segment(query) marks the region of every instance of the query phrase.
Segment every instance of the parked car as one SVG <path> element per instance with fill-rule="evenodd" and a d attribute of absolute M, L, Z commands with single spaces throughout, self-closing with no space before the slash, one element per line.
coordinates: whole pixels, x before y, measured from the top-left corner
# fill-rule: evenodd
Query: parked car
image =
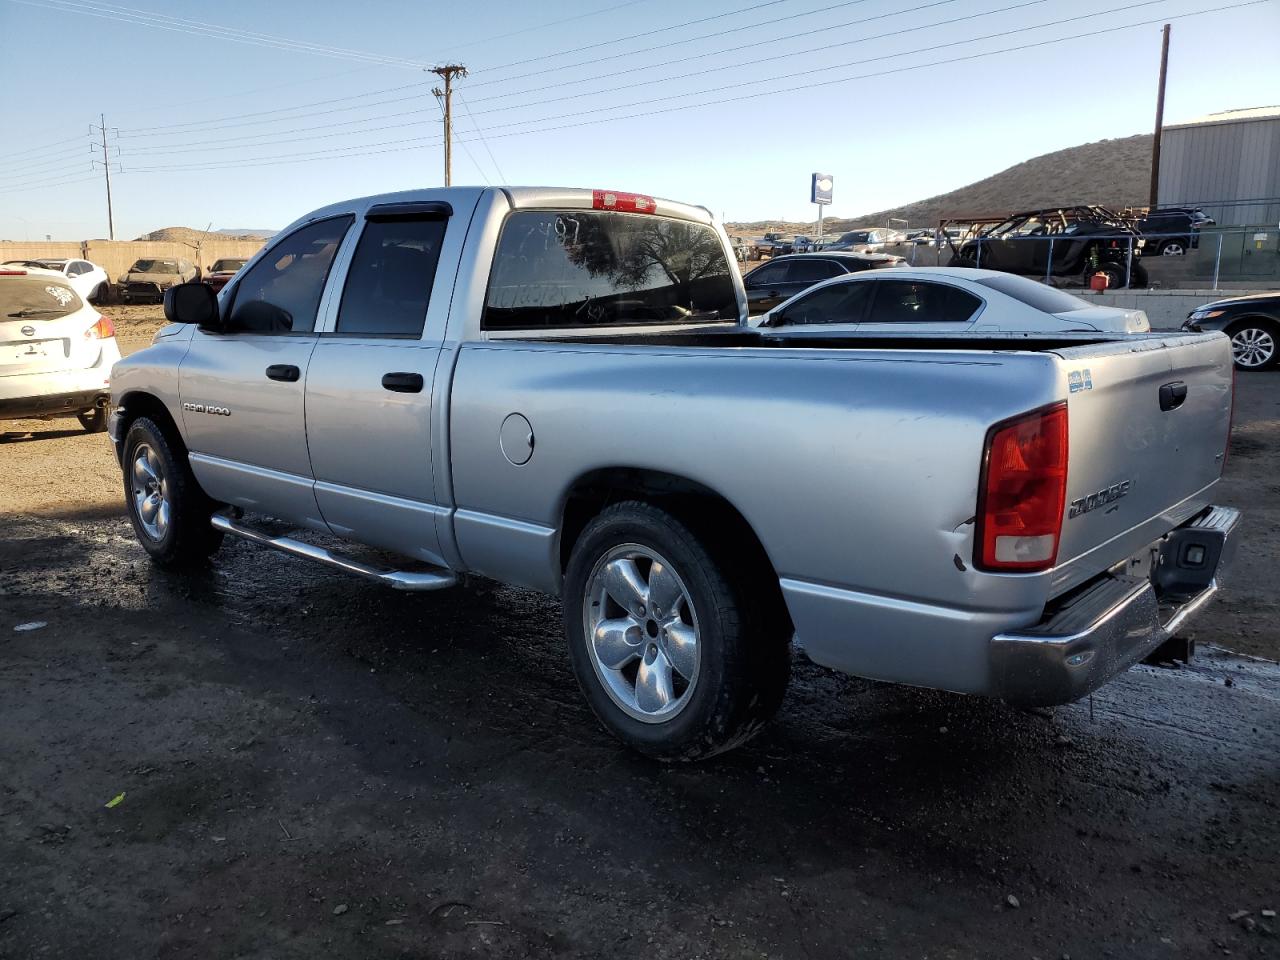
<path fill-rule="evenodd" d="M 819 282 L 859 271 L 885 267 L 899 267 L 907 264 L 904 258 L 886 254 L 859 254 L 835 251 L 824 251 L 820 253 L 787 255 L 775 258 L 747 273 L 744 280 L 750 314 L 762 313 Z"/>
<path fill-rule="evenodd" d="M 1280 292 L 1264 292 L 1214 301 L 1196 308 L 1183 324 L 1182 329 L 1188 331 L 1223 331 L 1230 337 L 1235 365 L 1238 369 L 1254 371 L 1276 367 L 1280 355 Z"/>
<path fill-rule="evenodd" d="M 111 287 L 107 273 L 102 267 L 82 259 L 52 258 L 41 258 L 30 260 L 15 260 L 7 261 L 1 266 L 8 267 L 31 268 L 49 270 L 61 275 L 83 300 L 93 303 L 104 303 L 108 300 Z"/>
<path fill-rule="evenodd" d="M 1107 275 L 1109 287 L 1126 286 L 1126 270 L 1130 287 L 1147 287 L 1147 272 L 1139 261 L 1143 247 L 1142 238 L 1133 224 L 1102 206 L 1072 206 L 1021 212 L 994 224 L 978 225 L 961 244 L 950 243 L 954 252 L 949 267 L 977 267 L 1036 277 L 1051 276 L 1074 278 L 1083 286 L 1094 273 Z"/>
<path fill-rule="evenodd" d="M 7 265 L 0 267 L 0 419 L 45 418 L 75 416 L 86 431 L 99 432 L 105 429 L 111 367 L 120 357 L 113 324 L 88 304 L 63 276 Z"/>
<path fill-rule="evenodd" d="M 1137 221 L 1137 228 L 1148 240 L 1145 252 L 1168 256 L 1178 256 L 1198 247 L 1200 228 L 1216 224 L 1214 220 L 1197 207 L 1167 207 L 1150 210 Z"/>
<path fill-rule="evenodd" d="M 793 636 L 815 662 L 856 675 L 1042 705 L 1076 700 L 1157 648 L 1214 594 L 1232 548 L 1238 513 L 1211 503 L 1228 442 L 1232 389 L 1229 343 L 1215 334 L 1164 333 L 1141 344 L 1108 332 L 1046 334 L 937 337 L 929 342 L 790 341 L 745 328 L 746 297 L 725 236 L 704 208 L 603 190 L 459 187 L 364 197 L 314 211 L 284 231 L 217 296 L 203 283 L 172 287 L 164 301 L 170 327 L 114 368 L 110 432 L 122 465 L 127 510 L 140 544 L 156 563 L 207 577 L 207 560 L 227 534 L 406 590 L 443 590 L 470 573 L 562 596 L 569 659 L 585 697 L 605 727 L 639 751 L 674 761 L 705 757 L 747 740 L 779 706 L 787 684 Z M 312 535 L 369 545 L 406 557 L 395 570 L 320 545 Z"/>
<path fill-rule="evenodd" d="M 193 263 L 185 259 L 144 258 L 136 261 L 117 281 L 117 289 L 120 302 L 127 304 L 141 302 L 159 302 L 163 297 L 164 291 L 177 284 L 194 281 L 198 278 L 198 271 Z"/>
<path fill-rule="evenodd" d="M 208 271 L 200 279 L 215 291 L 220 291 L 225 285 L 247 262 L 247 258 L 222 258 L 215 261 Z"/>
<path fill-rule="evenodd" d="M 782 233 L 770 232 L 752 241 L 750 245 L 750 260 L 759 260 L 765 257 L 775 257 L 792 253 L 794 249 L 793 241 L 787 238 Z"/>
<path fill-rule="evenodd" d="M 761 316 L 752 318 L 752 324 L 777 333 L 809 333 L 825 335 L 842 332 L 907 334 L 949 332 L 953 333 L 1095 331 L 1125 334 L 1150 332 L 1149 320 L 1144 311 L 1098 306 L 1029 278 L 994 271 L 943 267 L 910 267 L 886 273 L 866 272 L 827 280 L 790 299 Z"/>
<path fill-rule="evenodd" d="M 842 251 L 864 253 L 873 253 L 882 252 L 887 244 L 897 242 L 901 239 L 896 232 L 885 229 L 863 229 L 843 233 L 840 237 L 833 242 L 824 245 L 824 251 Z"/>

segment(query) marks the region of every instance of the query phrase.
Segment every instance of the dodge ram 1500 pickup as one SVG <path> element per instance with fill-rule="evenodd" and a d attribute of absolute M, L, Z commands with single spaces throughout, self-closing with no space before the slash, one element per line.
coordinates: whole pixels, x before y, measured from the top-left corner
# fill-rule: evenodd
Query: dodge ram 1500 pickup
<path fill-rule="evenodd" d="M 797 341 L 746 328 L 747 302 L 727 237 L 705 209 L 634 194 L 553 188 L 445 188 L 354 199 L 312 212 L 283 231 L 216 295 L 201 283 L 176 286 L 164 298 L 170 325 L 113 370 L 110 429 L 122 466 L 127 508 L 139 542 L 158 564 L 182 568 L 206 562 L 228 534 L 406 590 L 435 591 L 471 573 L 561 596 L 571 665 L 603 726 L 634 748 L 664 759 L 697 759 L 744 741 L 776 710 L 788 680 L 792 639 L 816 662 L 854 675 L 1042 705 L 1079 699 L 1157 648 L 1217 591 L 1239 514 L 1210 500 L 1225 464 L 1233 389 L 1229 340 L 1219 333 L 886 336 L 854 334 Z M 406 558 L 393 569 L 370 560 L 365 546 Z M 341 553 L 319 545 L 314 534 L 351 542 Z"/>

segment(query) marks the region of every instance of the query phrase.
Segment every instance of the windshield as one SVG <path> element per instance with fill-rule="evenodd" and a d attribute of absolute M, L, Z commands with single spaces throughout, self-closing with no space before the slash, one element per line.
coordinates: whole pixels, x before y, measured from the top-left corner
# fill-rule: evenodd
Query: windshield
<path fill-rule="evenodd" d="M 483 321 L 486 329 L 511 329 L 620 326 L 631 324 L 736 320 L 739 311 L 733 276 L 718 234 L 706 225 L 640 214 L 589 212 L 520 211 L 510 215 L 503 229 L 491 275 Z"/>
<path fill-rule="evenodd" d="M 171 260 L 139 259 L 133 265 L 128 272 L 133 273 L 172 274 L 180 273 L 177 261 Z"/>
<path fill-rule="evenodd" d="M 211 269 L 214 272 L 235 272 L 242 268 L 248 260 L 244 259 L 219 259 L 213 265 Z"/>
<path fill-rule="evenodd" d="M 1022 276 L 1009 274 L 978 279 L 978 283 L 1011 297 L 1035 309 L 1048 313 L 1057 314 L 1090 308 L 1092 304 L 1056 288 Z"/>
<path fill-rule="evenodd" d="M 53 278 L 47 277 L 24 276 L 0 278 L 0 321 L 26 318 L 42 320 L 54 320 L 70 315 L 81 309 L 83 303 L 73 289 Z"/>

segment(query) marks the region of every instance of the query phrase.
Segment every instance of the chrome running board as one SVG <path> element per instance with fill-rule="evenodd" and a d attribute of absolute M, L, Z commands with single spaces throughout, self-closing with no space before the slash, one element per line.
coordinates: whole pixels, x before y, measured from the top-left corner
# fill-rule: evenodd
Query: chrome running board
<path fill-rule="evenodd" d="M 417 572 L 382 569 L 293 538 L 269 535 L 254 529 L 224 514 L 218 513 L 211 517 L 212 526 L 218 530 L 291 555 L 315 561 L 345 572 L 379 582 L 394 589 L 406 591 L 430 591 L 448 588 L 457 585 L 457 576 L 448 570 Z"/>

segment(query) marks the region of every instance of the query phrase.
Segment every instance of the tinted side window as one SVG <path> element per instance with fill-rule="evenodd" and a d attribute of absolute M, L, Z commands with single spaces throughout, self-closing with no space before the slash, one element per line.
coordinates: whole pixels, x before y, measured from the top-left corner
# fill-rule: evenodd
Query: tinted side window
<path fill-rule="evenodd" d="M 421 336 L 446 224 L 441 218 L 427 219 L 395 219 L 368 222 L 361 236 L 348 271 L 336 325 L 336 333 L 399 336 Z"/>
<path fill-rule="evenodd" d="M 786 280 L 792 282 L 815 283 L 838 275 L 841 271 L 832 264 L 826 261 L 810 260 L 794 260 L 789 263 Z"/>
<path fill-rule="evenodd" d="M 876 282 L 877 292 L 867 323 L 965 322 L 982 306 L 980 299 L 958 288 L 947 285 L 909 280 L 884 280 Z"/>
<path fill-rule="evenodd" d="M 271 249 L 237 284 L 227 326 L 230 332 L 285 333 L 311 332 L 314 328 L 319 304 L 335 253 L 353 218 L 346 215 L 312 223 L 289 235 Z"/>
<path fill-rule="evenodd" d="M 776 283 L 784 282 L 787 269 L 787 263 L 781 263 L 767 264 L 751 272 L 745 280 L 753 286 L 763 286 Z"/>
<path fill-rule="evenodd" d="M 575 210 L 571 211 L 519 211 L 508 216 L 497 249 L 486 298 L 483 327 L 490 330 L 617 326 L 636 324 L 737 320 L 738 304 L 730 267 L 718 234 L 706 225 L 648 215 Z"/>
<path fill-rule="evenodd" d="M 874 284 L 867 282 L 854 282 L 830 285 L 801 298 L 786 309 L 785 314 L 779 321 L 778 326 L 858 323 L 862 318 Z"/>

